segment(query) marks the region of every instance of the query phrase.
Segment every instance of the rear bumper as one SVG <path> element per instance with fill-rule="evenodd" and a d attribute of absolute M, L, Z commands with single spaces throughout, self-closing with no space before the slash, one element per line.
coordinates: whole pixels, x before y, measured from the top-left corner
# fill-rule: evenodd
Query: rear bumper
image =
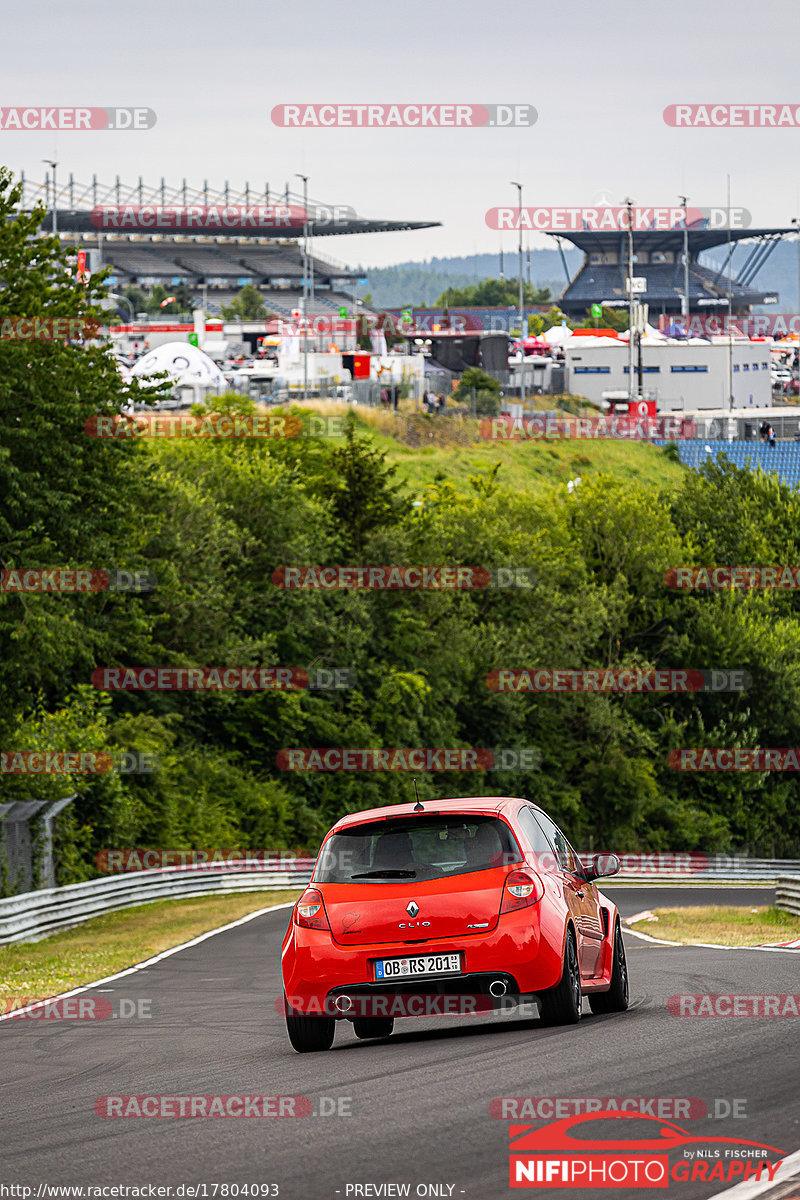
<path fill-rule="evenodd" d="M 341 1016 L 380 1015 L 380 1011 L 338 1011 L 335 1006 L 336 997 L 345 994 L 355 997 L 447 997 L 476 999 L 476 1009 L 462 1004 L 462 1012 L 491 1009 L 489 985 L 494 981 L 504 981 L 508 998 L 523 996 L 554 986 L 560 979 L 562 967 L 563 930 L 542 931 L 538 918 L 529 908 L 503 915 L 494 931 L 461 939 L 438 939 L 421 942 L 345 947 L 336 944 L 329 933 L 290 925 L 283 947 L 283 981 L 288 1004 L 298 1012 L 326 1012 Z M 375 981 L 375 959 L 451 952 L 461 953 L 462 974 Z M 428 1015 L 425 1002 L 414 1001 L 405 1015 Z M 457 1005 L 448 1010 L 457 1013 Z"/>

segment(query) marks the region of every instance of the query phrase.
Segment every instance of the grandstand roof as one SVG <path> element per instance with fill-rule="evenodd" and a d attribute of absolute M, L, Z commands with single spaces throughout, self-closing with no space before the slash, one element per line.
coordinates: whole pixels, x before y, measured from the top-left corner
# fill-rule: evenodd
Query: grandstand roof
<path fill-rule="evenodd" d="M 729 287 L 734 311 L 741 311 L 757 304 L 773 303 L 778 299 L 774 292 L 760 290 L 752 286 L 754 278 L 783 236 L 797 230 L 789 228 L 708 229 L 636 229 L 633 234 L 634 270 L 634 274 L 646 278 L 646 291 L 635 296 L 638 301 L 674 313 L 681 312 L 684 286 L 683 245 L 685 235 L 688 243 L 690 311 L 726 307 Z M 567 315 L 582 315 L 592 303 L 604 303 L 610 306 L 627 307 L 626 279 L 628 256 L 628 233 L 620 230 L 573 230 L 553 235 L 573 243 L 585 252 L 584 263 L 565 289 L 557 303 Z M 698 254 L 728 242 L 733 245 L 746 241 L 755 243 L 738 272 L 728 283 L 728 263 L 718 269 L 698 263 Z M 672 262 L 652 262 L 653 255 L 670 254 Z M 611 257 L 611 262 L 591 261 L 600 257 Z"/>
<path fill-rule="evenodd" d="M 780 237 L 787 234 L 797 234 L 796 226 L 776 228 L 713 229 L 705 228 L 690 228 L 686 231 L 690 257 L 695 257 L 703 251 L 728 242 L 737 242 L 753 239 Z M 587 253 L 617 248 L 622 241 L 627 241 L 627 230 L 592 230 L 586 229 L 548 234 L 569 241 Z M 685 230 L 679 227 L 670 229 L 635 229 L 633 233 L 635 246 L 651 251 L 682 249 Z"/>
<path fill-rule="evenodd" d="M 328 218 L 324 216 L 314 219 L 312 213 L 331 211 L 322 206 L 315 210 L 309 205 L 308 236 L 315 238 L 326 236 L 415 230 L 440 226 L 440 221 L 415 221 L 360 217 L 354 214 Z M 210 230 L 206 227 L 198 231 L 200 235 L 208 236 L 211 231 L 215 237 L 236 238 L 289 238 L 302 239 L 304 235 L 304 226 L 302 221 L 298 224 L 272 229 L 261 227 L 239 227 L 232 229 L 221 227 Z M 56 214 L 58 233 L 67 232 L 97 234 L 98 226 L 93 219 L 93 210 L 68 210 L 59 209 Z M 42 230 L 49 232 L 52 225 L 52 212 L 48 211 L 42 223 Z M 187 237 L 196 236 L 190 228 L 185 231 Z M 142 229 L 144 236 L 150 231 Z M 135 232 L 133 228 L 126 232 Z"/>
<path fill-rule="evenodd" d="M 233 187 L 226 181 L 222 187 L 210 187 L 206 180 L 201 188 L 189 186 L 184 178 L 179 187 L 160 179 L 159 185 L 145 184 L 140 176 L 136 184 L 123 183 L 118 175 L 113 185 L 100 183 L 95 175 L 90 185 L 76 181 L 72 174 L 52 185 L 48 171 L 42 183 L 28 180 L 21 174 L 22 193 L 21 206 L 25 211 L 42 204 L 47 211 L 42 227 L 49 232 L 55 207 L 58 232 L 91 233 L 108 226 L 99 224 L 99 216 L 106 210 L 121 210 L 130 222 L 141 209 L 148 210 L 148 225 L 153 226 L 152 210 L 208 209 L 229 212 L 238 209 L 245 213 L 274 209 L 292 213 L 292 221 L 278 220 L 274 229 L 264 228 L 262 223 L 251 218 L 235 228 L 227 228 L 228 221 L 218 221 L 217 228 L 200 230 L 220 237 L 299 238 L 304 235 L 304 221 L 309 235 L 315 237 L 375 232 L 405 231 L 440 226 L 441 222 L 358 216 L 352 206 L 323 202 L 290 190 L 288 182 L 283 189 L 253 188 L 246 182 L 243 189 Z M 121 227 L 127 232 L 151 232 L 143 226 L 128 224 Z M 194 236 L 193 229 L 186 229 L 188 236 Z"/>

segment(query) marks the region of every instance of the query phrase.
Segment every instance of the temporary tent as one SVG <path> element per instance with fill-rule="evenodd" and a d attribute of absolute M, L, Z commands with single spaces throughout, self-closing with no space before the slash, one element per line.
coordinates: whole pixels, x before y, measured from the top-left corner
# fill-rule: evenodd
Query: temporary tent
<path fill-rule="evenodd" d="M 560 326 L 554 326 L 543 332 L 542 339 L 550 346 L 559 345 L 571 336 L 572 330 L 563 322 Z"/>
<path fill-rule="evenodd" d="M 669 339 L 651 324 L 647 323 L 645 326 L 642 339 L 644 343 L 649 344 L 663 343 Z M 629 332 L 626 330 L 619 334 L 619 340 L 623 341 L 627 343 L 629 339 Z"/>
<path fill-rule="evenodd" d="M 225 385 L 225 379 L 219 368 L 210 357 L 197 347 L 185 342 L 169 342 L 155 348 L 137 361 L 131 371 L 132 377 L 149 377 L 165 372 L 171 377 L 176 386 L 195 386 L 212 388 Z"/>

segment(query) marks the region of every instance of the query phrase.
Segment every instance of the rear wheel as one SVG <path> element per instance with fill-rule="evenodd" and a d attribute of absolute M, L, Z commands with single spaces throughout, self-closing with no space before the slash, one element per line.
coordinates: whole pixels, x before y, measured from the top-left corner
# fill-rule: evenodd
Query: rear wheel
<path fill-rule="evenodd" d="M 618 920 L 615 926 L 612 973 L 610 989 L 605 992 L 598 992 L 589 994 L 589 1002 L 592 1012 L 596 1014 L 624 1011 L 628 1009 L 629 999 L 628 972 L 624 945 Z"/>
<path fill-rule="evenodd" d="M 540 993 L 540 1016 L 543 1023 L 549 1025 L 575 1024 L 581 1017 L 582 996 L 580 974 L 574 932 L 570 929 L 567 934 L 562 975 L 559 985 Z"/>
<path fill-rule="evenodd" d="M 333 1043 L 335 1028 L 335 1021 L 333 1017 L 317 1015 L 307 1015 L 286 1006 L 286 1022 L 289 1039 L 292 1046 L 298 1053 L 302 1053 L 328 1050 Z"/>
<path fill-rule="evenodd" d="M 393 1033 L 394 1019 L 390 1017 L 378 1017 L 376 1018 L 357 1018 L 353 1020 L 353 1027 L 356 1037 L 360 1039 L 383 1038 L 388 1037 Z"/>

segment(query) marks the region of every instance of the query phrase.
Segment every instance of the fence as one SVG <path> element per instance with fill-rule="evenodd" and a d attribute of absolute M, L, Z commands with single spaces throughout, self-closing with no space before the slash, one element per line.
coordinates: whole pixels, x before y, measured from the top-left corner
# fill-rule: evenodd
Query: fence
<path fill-rule="evenodd" d="M 775 901 L 776 907 L 792 914 L 800 916 L 800 875 L 780 875 L 777 881 Z"/>
<path fill-rule="evenodd" d="M 600 881 L 601 888 L 606 883 L 664 884 L 681 883 L 696 885 L 733 884 L 775 886 L 779 877 L 794 878 L 800 883 L 800 860 L 747 858 L 730 855 L 708 855 L 698 852 L 666 852 L 619 854 L 622 870 L 608 881 Z M 592 855 L 584 853 L 579 856 L 583 862 L 588 863 Z"/>
<path fill-rule="evenodd" d="M 563 363 L 548 360 L 534 363 L 526 362 L 522 368 L 518 366 L 513 370 L 490 370 L 485 372 L 500 383 L 504 396 L 520 395 L 523 372 L 526 395 L 545 394 L 560 394 L 564 392 L 565 372 Z"/>
<path fill-rule="evenodd" d="M 312 858 L 289 859 L 281 869 L 265 869 L 263 861 L 249 860 L 240 864 L 169 868 L 130 873 L 68 886 L 30 892 L 0 900 L 0 944 L 37 940 L 49 934 L 106 913 L 156 900 L 262 890 L 301 889 L 308 883 L 313 865 Z M 621 856 L 622 870 L 613 880 L 620 883 L 652 884 L 656 883 L 713 884 L 730 883 L 772 885 L 777 884 L 782 906 L 793 902 L 800 913 L 800 860 L 737 859 L 723 855 L 711 858 L 695 853 L 664 852 Z M 591 855 L 583 854 L 581 858 L 588 862 Z"/>
<path fill-rule="evenodd" d="M 30 892 L 0 900 L 0 944 L 37 940 L 53 932 L 74 926 L 93 917 L 124 908 L 167 898 L 177 898 L 262 890 L 301 889 L 309 881 L 313 859 L 295 859 L 290 869 L 265 869 L 262 862 L 242 863 L 243 869 L 220 866 L 191 868 L 174 868 L 130 873 L 110 878 L 95 879 L 84 883 Z"/>
<path fill-rule="evenodd" d="M 796 413 L 764 416 L 757 409 L 746 417 L 728 417 L 717 414 L 705 416 L 701 413 L 690 414 L 697 424 L 697 439 L 761 442 L 760 427 L 764 421 L 771 425 L 778 441 L 800 442 L 800 414 Z M 678 412 L 664 412 L 660 415 L 677 417 L 685 414 Z"/>

